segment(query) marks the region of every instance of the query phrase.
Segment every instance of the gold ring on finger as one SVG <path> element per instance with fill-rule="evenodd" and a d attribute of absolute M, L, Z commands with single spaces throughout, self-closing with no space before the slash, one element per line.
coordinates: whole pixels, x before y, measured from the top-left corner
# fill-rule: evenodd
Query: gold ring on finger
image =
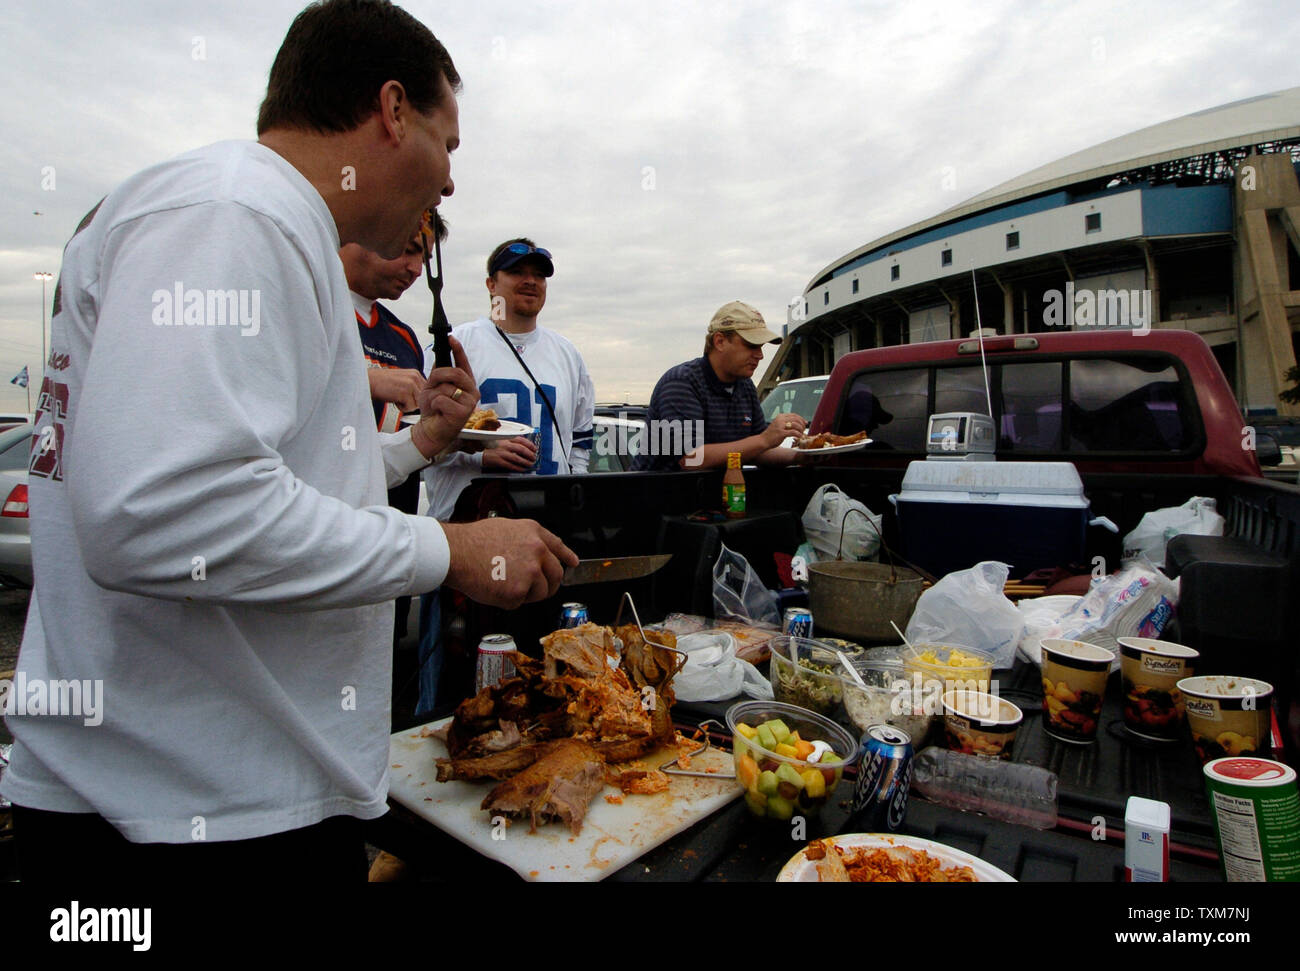
<path fill-rule="evenodd" d="M 452 400 L 454 401 L 459 399 L 463 393 L 463 389 L 458 387 L 457 386 L 451 396 Z"/>

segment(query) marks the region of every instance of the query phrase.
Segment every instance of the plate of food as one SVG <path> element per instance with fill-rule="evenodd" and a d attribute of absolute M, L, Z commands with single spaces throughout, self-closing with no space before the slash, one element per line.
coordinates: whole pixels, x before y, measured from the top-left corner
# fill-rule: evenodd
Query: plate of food
<path fill-rule="evenodd" d="M 811 842 L 792 857 L 777 876 L 777 882 L 1015 882 L 1013 877 L 979 858 L 943 844 L 926 839 L 898 834 L 858 833 L 835 836 Z"/>
<path fill-rule="evenodd" d="M 462 439 L 481 441 L 497 440 L 529 435 L 533 430 L 530 426 L 514 421 L 500 419 L 493 409 L 482 409 L 472 413 L 467 420 L 458 437 Z"/>
<path fill-rule="evenodd" d="M 817 456 L 855 451 L 865 448 L 872 441 L 864 431 L 848 436 L 841 436 L 827 432 L 814 435 L 807 435 L 795 440 L 793 447 L 796 451 Z"/>

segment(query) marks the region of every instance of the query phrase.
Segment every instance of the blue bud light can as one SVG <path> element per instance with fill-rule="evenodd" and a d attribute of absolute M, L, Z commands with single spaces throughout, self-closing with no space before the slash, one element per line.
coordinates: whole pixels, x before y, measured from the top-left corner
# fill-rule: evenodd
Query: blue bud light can
<path fill-rule="evenodd" d="M 562 612 L 560 622 L 560 629 L 566 629 L 577 627 L 588 622 L 588 609 L 586 605 L 578 602 L 570 602 L 562 605 Z"/>
<path fill-rule="evenodd" d="M 541 436 L 541 432 L 540 427 L 533 427 L 528 434 L 524 436 L 532 443 L 537 450 L 533 463 L 529 468 L 527 472 L 536 472 L 540 464 L 542 458 L 540 450 Z"/>
<path fill-rule="evenodd" d="M 854 831 L 866 832 L 898 832 L 905 818 L 912 769 L 913 751 L 910 734 L 886 723 L 869 726 L 862 738 L 857 777 L 852 805 Z"/>
<path fill-rule="evenodd" d="M 791 607 L 785 611 L 783 619 L 784 633 L 788 635 L 809 638 L 813 638 L 813 615 L 809 609 L 802 607 Z"/>

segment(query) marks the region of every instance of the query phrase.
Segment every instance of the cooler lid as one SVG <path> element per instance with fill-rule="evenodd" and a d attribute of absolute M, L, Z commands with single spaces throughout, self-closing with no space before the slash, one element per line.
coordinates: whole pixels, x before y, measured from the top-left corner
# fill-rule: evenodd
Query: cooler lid
<path fill-rule="evenodd" d="M 1000 494 L 1006 496 L 1024 496 L 1072 498 L 1086 504 L 1081 479 L 1075 466 L 1068 462 L 950 462 L 912 461 L 903 478 L 901 498 L 912 499 L 921 494 Z"/>

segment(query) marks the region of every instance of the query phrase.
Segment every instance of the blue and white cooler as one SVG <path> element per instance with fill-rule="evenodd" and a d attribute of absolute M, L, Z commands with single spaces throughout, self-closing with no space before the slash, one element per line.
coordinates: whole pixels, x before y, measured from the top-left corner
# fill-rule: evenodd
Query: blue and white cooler
<path fill-rule="evenodd" d="M 889 497 L 898 514 L 903 550 L 906 559 L 939 576 L 989 560 L 1010 564 L 1013 578 L 1039 569 L 1081 563 L 1085 557 L 1087 528 L 1092 524 L 1115 528 L 1107 519 L 1093 519 L 1077 468 L 1067 462 L 916 461 L 909 464 L 900 493 Z"/>

